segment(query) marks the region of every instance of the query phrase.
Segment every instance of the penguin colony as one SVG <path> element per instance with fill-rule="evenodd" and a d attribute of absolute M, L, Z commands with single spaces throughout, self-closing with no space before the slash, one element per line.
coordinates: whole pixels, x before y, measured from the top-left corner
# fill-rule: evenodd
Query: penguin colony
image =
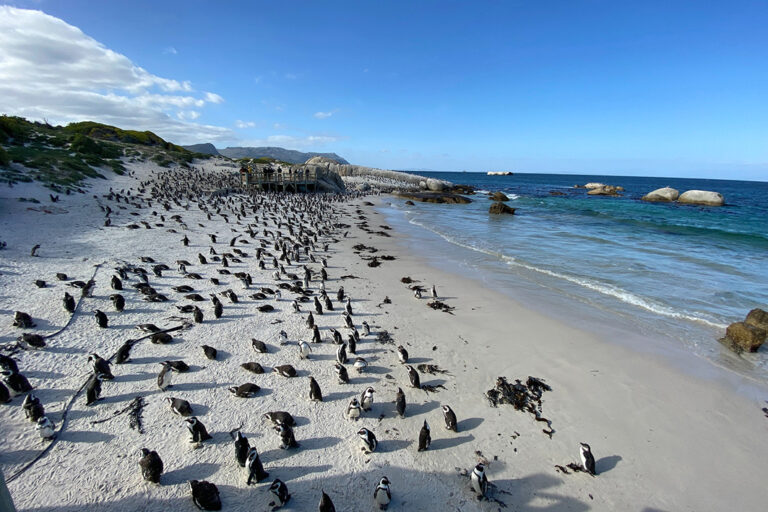
<path fill-rule="evenodd" d="M 408 417 L 406 388 L 421 394 L 420 374 L 408 363 L 409 353 L 401 344 L 395 352 L 374 342 L 371 324 L 353 309 L 353 299 L 331 274 L 332 243 L 344 235 L 345 204 L 356 196 L 265 194 L 214 196 L 205 191 L 233 185 L 229 174 L 176 169 L 157 173 L 153 178 L 140 182 L 136 189 L 111 190 L 96 200 L 105 216 L 103 226 L 118 229 L 159 229 L 178 234 L 178 244 L 188 251 L 187 258 L 164 262 L 162 250 L 134 261 L 117 260 L 109 272 L 89 281 L 75 280 L 62 273 L 44 278 L 57 281 L 60 292 L 61 306 L 70 315 L 92 315 L 95 335 L 121 325 L 120 316 L 147 303 L 161 306 L 155 322 L 124 329 L 123 342 L 110 358 L 94 353 L 83 355 L 83 365 L 91 372 L 81 399 L 85 406 L 110 412 L 102 402 L 117 392 L 120 380 L 134 374 L 131 352 L 140 337 L 149 336 L 145 344 L 173 346 L 182 343 L 163 330 L 181 323 L 189 329 L 243 312 L 242 302 L 258 305 L 256 315 L 265 315 L 277 308 L 302 317 L 302 329 L 251 332 L 254 337 L 230 340 L 210 337 L 202 341 L 194 358 L 185 346 L 188 362 L 172 359 L 157 362 L 155 384 L 147 387 L 148 400 L 162 401 L 167 412 L 187 435 L 190 449 L 201 449 L 200 461 L 205 460 L 205 447 L 222 434 L 234 447 L 233 465 L 241 467 L 241 482 L 219 482 L 223 484 L 253 486 L 263 483 L 273 510 L 290 502 L 290 480 L 280 480 L 280 464 L 260 460 L 259 449 L 275 447 L 285 450 L 302 450 L 301 429 L 288 411 L 269 411 L 256 422 L 244 412 L 248 432 L 259 432 L 250 440 L 240 427 L 227 436 L 227 428 L 208 415 L 195 416 L 196 405 L 185 399 L 184 390 L 211 383 L 206 368 L 226 364 L 223 356 L 233 344 L 250 344 L 253 361 L 237 361 L 239 381 L 222 388 L 210 386 L 223 402 L 228 390 L 233 409 L 262 396 L 265 388 L 247 380 L 257 378 L 268 389 L 280 388 L 283 378 L 306 380 L 305 399 L 317 404 L 359 450 L 360 456 L 375 457 L 379 442 L 375 432 L 384 427 L 376 423 L 355 427 L 361 419 L 378 417 L 374 399 L 395 403 L 396 418 Z M 48 443 L 59 434 L 33 387 L 47 387 L 41 378 L 33 386 L 20 370 L 26 351 L 47 350 L 45 336 L 32 332 L 37 324 L 28 313 L 16 311 L 13 325 L 23 330 L 13 357 L 0 352 L 0 403 L 20 403 L 37 436 Z M 149 483 L 163 485 L 163 472 L 170 469 L 162 460 L 175 458 L 143 446 L 134 460 L 137 474 Z M 188 481 L 192 501 L 200 510 L 220 510 L 227 505 L 215 484 L 202 479 Z M 379 397 L 375 385 L 364 385 L 369 359 L 388 365 L 387 371 L 397 376 L 398 391 L 392 396 Z M 386 510 L 397 491 L 386 475 L 369 489 L 375 508 Z M 483 462 L 474 467 L 465 491 L 483 499 L 489 490 Z M 419 431 L 403 434 L 414 440 L 418 452 L 429 452 L 433 433 L 425 417 Z M 458 432 L 457 416 L 448 404 L 441 404 L 445 436 Z M 324 398 L 322 388 L 332 382 L 350 388 L 352 399 Z M 595 475 L 594 459 L 588 444 L 582 443 L 578 449 L 585 471 Z M 217 233 L 209 233 L 203 223 L 192 224 L 190 210 L 201 212 L 210 221 L 218 221 Z M 318 495 L 320 511 L 335 510 L 331 491 Z M 281 364 L 263 367 L 265 354 L 278 354 Z M 177 374 L 190 374 L 176 392 Z M 335 360 L 320 359 L 316 355 L 335 353 Z M 329 343 L 334 350 L 319 349 Z M 365 358 L 356 354 L 365 348 Z M 434 285 L 430 295 L 438 297 Z"/>

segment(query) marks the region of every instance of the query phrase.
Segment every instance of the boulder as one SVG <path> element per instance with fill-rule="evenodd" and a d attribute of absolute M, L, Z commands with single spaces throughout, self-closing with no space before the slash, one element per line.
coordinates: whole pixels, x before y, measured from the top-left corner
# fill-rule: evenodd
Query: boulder
<path fill-rule="evenodd" d="M 617 196 L 619 191 L 623 190 L 623 188 L 610 185 L 601 185 L 603 186 L 591 188 L 585 187 L 589 189 L 587 193 L 589 195 L 602 195 Z"/>
<path fill-rule="evenodd" d="M 691 204 L 711 206 L 722 206 L 724 203 L 724 197 L 719 193 L 711 191 L 695 190 L 689 190 L 680 195 L 677 202 L 684 204 Z"/>
<path fill-rule="evenodd" d="M 663 187 L 650 192 L 642 197 L 642 201 L 657 202 L 672 202 L 677 200 L 679 196 L 679 191 L 673 188 L 669 187 Z"/>
<path fill-rule="evenodd" d="M 489 199 L 493 201 L 498 201 L 502 202 L 509 201 L 509 198 L 503 193 L 499 191 L 489 194 Z"/>
<path fill-rule="evenodd" d="M 411 200 L 407 200 L 406 202 L 405 200 L 405 205 L 412 206 L 416 205 Z"/>
<path fill-rule="evenodd" d="M 592 182 L 591 182 L 586 184 L 581 187 L 580 188 L 577 184 L 577 188 L 596 189 L 601 188 L 606 186 L 606 185 L 602 183 Z"/>
<path fill-rule="evenodd" d="M 406 199 L 423 202 L 433 203 L 456 204 L 467 204 L 472 202 L 470 199 L 457 194 L 447 193 L 421 192 L 415 192 L 401 191 L 396 193 L 397 196 Z"/>
<path fill-rule="evenodd" d="M 763 329 L 756 327 L 745 322 L 735 322 L 727 327 L 725 337 L 718 340 L 737 351 L 741 351 L 756 352 L 764 342 L 768 333 Z"/>
<path fill-rule="evenodd" d="M 758 308 L 755 308 L 749 312 L 745 319 L 745 323 L 764 330 L 768 332 L 768 312 Z"/>
<path fill-rule="evenodd" d="M 446 182 L 430 178 L 426 180 L 426 188 L 430 191 L 437 192 L 441 192 L 445 190 L 446 186 Z"/>
<path fill-rule="evenodd" d="M 489 213 L 494 214 L 514 214 L 517 209 L 510 207 L 502 202 L 498 201 L 490 205 Z"/>
<path fill-rule="evenodd" d="M 564 192 L 555 190 L 548 191 L 550 196 L 565 196 L 566 194 Z"/>

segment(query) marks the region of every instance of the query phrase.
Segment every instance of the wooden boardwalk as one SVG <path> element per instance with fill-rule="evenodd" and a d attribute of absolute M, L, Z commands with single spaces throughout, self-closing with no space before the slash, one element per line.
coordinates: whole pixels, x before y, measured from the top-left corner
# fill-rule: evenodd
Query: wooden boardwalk
<path fill-rule="evenodd" d="M 316 171 L 303 169 L 297 170 L 290 169 L 286 171 L 279 172 L 270 168 L 254 170 L 244 168 L 240 168 L 241 186 L 246 189 L 251 190 L 281 192 L 313 192 L 317 191 L 317 175 Z"/>

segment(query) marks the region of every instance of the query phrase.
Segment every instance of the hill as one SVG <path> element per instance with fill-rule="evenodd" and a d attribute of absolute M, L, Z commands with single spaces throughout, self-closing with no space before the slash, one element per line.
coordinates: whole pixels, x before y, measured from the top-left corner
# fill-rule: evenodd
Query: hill
<path fill-rule="evenodd" d="M 200 143 L 202 144 L 187 145 L 182 147 L 187 150 L 195 153 L 206 154 L 214 156 L 220 155 L 219 151 L 216 148 L 213 144 L 209 143 Z"/>
<path fill-rule="evenodd" d="M 233 159 L 246 158 L 266 158 L 296 164 L 304 163 L 310 158 L 317 156 L 328 158 L 342 164 L 350 163 L 335 153 L 327 153 L 303 152 L 276 147 L 229 147 L 217 151 L 222 155 Z"/>

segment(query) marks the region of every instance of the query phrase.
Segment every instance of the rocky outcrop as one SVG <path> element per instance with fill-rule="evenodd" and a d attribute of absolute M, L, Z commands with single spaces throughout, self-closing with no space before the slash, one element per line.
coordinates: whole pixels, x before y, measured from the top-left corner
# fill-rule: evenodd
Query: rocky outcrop
<path fill-rule="evenodd" d="M 503 193 L 499 191 L 489 194 L 489 198 L 490 200 L 500 202 L 504 202 L 509 201 L 509 198 Z"/>
<path fill-rule="evenodd" d="M 589 195 L 597 195 L 618 196 L 620 192 L 624 190 L 623 187 L 619 187 L 610 185 L 603 185 L 596 187 L 592 187 L 584 186 L 589 189 L 587 193 Z M 590 183 L 586 185 L 591 185 Z"/>
<path fill-rule="evenodd" d="M 347 164 L 340 164 L 330 159 L 321 157 L 313 157 L 300 167 L 316 171 L 323 170 L 337 173 L 342 179 L 348 188 L 360 190 L 365 185 L 387 192 L 398 190 L 444 192 L 453 187 L 452 183 L 398 171 L 387 170 Z"/>
<path fill-rule="evenodd" d="M 758 308 L 755 308 L 749 312 L 745 319 L 745 323 L 749 324 L 753 326 L 764 330 L 768 333 L 768 312 Z"/>
<path fill-rule="evenodd" d="M 728 326 L 725 337 L 718 340 L 738 352 L 745 351 L 752 352 L 756 352 L 765 341 L 768 334 L 768 312 L 758 308 L 756 308 L 750 311 L 743 322 L 735 322 Z"/>
<path fill-rule="evenodd" d="M 514 214 L 517 209 L 510 207 L 502 202 L 497 201 L 492 204 L 489 209 L 489 214 Z"/>
<path fill-rule="evenodd" d="M 689 190 L 680 195 L 677 202 L 684 204 L 688 204 L 712 206 L 722 206 L 724 203 L 724 197 L 719 193 L 711 191 L 695 190 Z"/>
<path fill-rule="evenodd" d="M 642 197 L 642 201 L 657 202 L 672 202 L 677 200 L 679 196 L 679 191 L 673 188 L 669 187 L 663 187 L 650 192 Z"/>
<path fill-rule="evenodd" d="M 422 202 L 446 204 L 467 204 L 472 202 L 471 199 L 465 197 L 457 194 L 449 193 L 419 192 L 400 191 L 395 193 L 395 195 L 401 198 Z"/>

